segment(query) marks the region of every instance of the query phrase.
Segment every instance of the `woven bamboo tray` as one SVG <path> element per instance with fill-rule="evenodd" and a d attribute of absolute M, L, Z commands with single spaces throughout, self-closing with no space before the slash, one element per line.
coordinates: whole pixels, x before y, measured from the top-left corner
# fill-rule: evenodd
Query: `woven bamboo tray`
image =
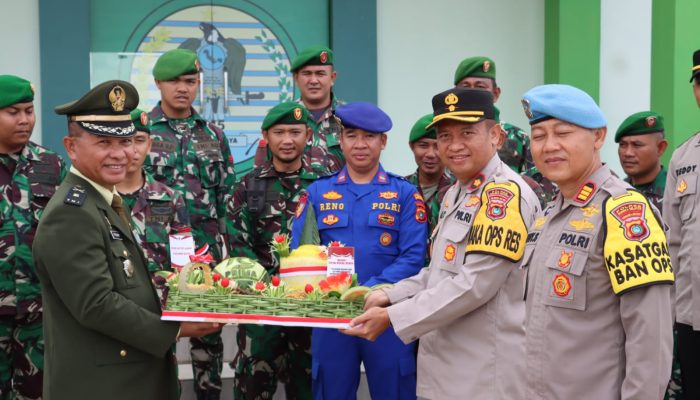
<path fill-rule="evenodd" d="M 336 328 L 341 329 L 347 328 L 351 319 L 363 313 L 363 302 L 352 302 L 335 299 L 310 300 L 306 299 L 284 298 L 232 294 L 228 295 L 198 294 L 184 293 L 180 291 L 171 289 L 168 294 L 166 308 L 162 314 L 162 320 L 233 323 Z"/>

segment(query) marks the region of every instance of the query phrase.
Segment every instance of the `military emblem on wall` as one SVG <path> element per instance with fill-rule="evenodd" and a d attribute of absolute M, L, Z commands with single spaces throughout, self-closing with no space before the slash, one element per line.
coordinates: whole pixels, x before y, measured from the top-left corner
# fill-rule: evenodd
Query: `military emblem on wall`
<path fill-rule="evenodd" d="M 221 127 L 226 133 L 236 165 L 237 174 L 241 177 L 252 168 L 253 160 L 260 136 L 260 126 L 268 110 L 280 102 L 293 100 L 294 89 L 289 57 L 275 32 L 252 15 L 231 7 L 202 5 L 182 9 L 167 16 L 155 24 L 143 38 L 137 50 L 139 56 L 134 59 L 130 78 L 141 95 L 140 108 L 150 109 L 157 104 L 160 96 L 151 74 L 152 68 L 159 55 L 174 48 L 185 48 L 197 53 L 201 68 L 200 77 L 202 83 L 199 94 L 193 105 L 203 118 Z"/>

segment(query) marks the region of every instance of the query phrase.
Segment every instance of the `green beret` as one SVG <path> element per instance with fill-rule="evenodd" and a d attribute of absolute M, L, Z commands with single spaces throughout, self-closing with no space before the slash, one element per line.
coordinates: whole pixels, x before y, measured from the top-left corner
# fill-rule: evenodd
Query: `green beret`
<path fill-rule="evenodd" d="M 434 114 L 430 113 L 418 119 L 411 129 L 409 137 L 409 143 L 412 143 L 422 138 L 436 139 L 436 131 L 434 126 L 429 129 L 425 128 L 432 122 Z"/>
<path fill-rule="evenodd" d="M 622 137 L 660 132 L 664 132 L 664 127 L 663 116 L 653 111 L 637 112 L 624 120 L 618 129 L 615 136 L 615 142 L 618 143 Z"/>
<path fill-rule="evenodd" d="M 132 137 L 135 133 L 135 129 L 131 119 L 130 112 L 138 106 L 139 96 L 135 87 L 128 82 L 120 80 L 111 80 L 100 84 L 91 89 L 79 99 L 66 104 L 55 107 L 54 111 L 59 115 L 67 115 L 69 122 L 75 122 L 83 129 L 95 135 L 115 137 Z"/>
<path fill-rule="evenodd" d="M 494 61 L 487 57 L 480 56 L 476 57 L 466 58 L 460 63 L 455 72 L 454 83 L 456 86 L 460 81 L 466 77 L 477 77 L 490 78 L 495 80 L 496 76 L 496 66 Z"/>
<path fill-rule="evenodd" d="M 32 102 L 34 98 L 34 92 L 33 85 L 28 80 L 12 75 L 0 75 L 0 109 L 5 108 L 18 103 Z"/>
<path fill-rule="evenodd" d="M 164 81 L 176 79 L 182 75 L 199 73 L 200 69 L 200 65 L 196 53 L 190 50 L 182 49 L 173 49 L 161 55 L 157 60 L 153 70 L 153 75 L 156 80 Z"/>
<path fill-rule="evenodd" d="M 136 131 L 141 131 L 146 132 L 150 134 L 150 120 L 148 114 L 144 111 L 140 109 L 136 108 L 130 114 L 131 120 L 135 127 Z"/>
<path fill-rule="evenodd" d="M 261 129 L 266 130 L 277 124 L 301 124 L 306 125 L 309 118 L 309 111 L 302 105 L 295 102 L 283 102 L 270 109 L 263 121 Z"/>
<path fill-rule="evenodd" d="M 291 67 L 291 71 L 295 72 L 299 69 L 307 65 L 333 65 L 333 53 L 331 49 L 323 46 L 313 46 L 303 50 L 292 60 Z"/>

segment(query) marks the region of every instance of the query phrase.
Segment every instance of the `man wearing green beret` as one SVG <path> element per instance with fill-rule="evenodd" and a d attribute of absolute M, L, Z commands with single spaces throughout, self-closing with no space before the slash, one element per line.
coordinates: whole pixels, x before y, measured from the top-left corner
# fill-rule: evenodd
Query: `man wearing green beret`
<path fill-rule="evenodd" d="M 134 156 L 127 166 L 126 178 L 116 185 L 116 189 L 131 211 L 130 216 L 132 228 L 135 238 L 142 249 L 147 260 L 148 269 L 152 273 L 162 270 L 172 270 L 169 248 L 169 235 L 177 233 L 181 229 L 189 226 L 189 219 L 183 196 L 178 192 L 162 183 L 155 180 L 152 175 L 143 168 L 144 161 L 151 148 L 150 125 L 147 113 L 139 109 L 134 109 L 130 115 L 136 130 L 134 137 Z"/>
<path fill-rule="evenodd" d="M 417 167 L 417 171 L 405 178 L 413 183 L 429 208 L 429 226 L 428 233 L 432 232 L 437 222 L 441 203 L 445 193 L 454 182 L 454 178 L 447 174 L 438 153 L 435 127 L 425 128 L 433 121 L 433 114 L 431 113 L 420 118 L 412 127 L 409 137 L 409 144 L 414 156 Z"/>
<path fill-rule="evenodd" d="M 304 151 L 307 141 L 312 137 L 312 129 L 307 125 L 311 114 L 298 102 L 285 102 L 277 105 L 269 111 L 262 124 L 262 136 L 266 141 L 272 157 L 245 176 L 237 186 L 234 195 L 227 205 L 228 235 L 231 255 L 251 258 L 263 265 L 271 276 L 279 274 L 279 261 L 269 249 L 276 235 L 290 235 L 294 215 L 301 192 L 317 179 L 330 173 L 318 156 Z M 311 330 L 307 328 L 254 325 L 239 325 L 237 334 L 238 352 L 235 360 L 234 399 L 272 399 L 279 381 L 284 382 L 286 397 L 292 399 L 311 399 Z"/>
<path fill-rule="evenodd" d="M 128 164 L 133 157 L 133 138 L 135 131 L 129 112 L 138 104 L 139 96 L 132 84 L 115 79 L 98 85 L 78 100 L 56 107 L 56 114 L 68 116 L 68 135 L 62 140 L 72 163 L 70 171 L 47 205 L 36 233 L 33 252 L 37 273 L 41 281 L 44 306 L 45 357 L 44 398 L 53 400 L 84 399 L 178 399 L 176 362 L 171 350 L 176 338 L 209 334 L 220 329 L 220 324 L 162 321 L 160 303 L 152 284 L 145 260 L 130 227 L 128 212 L 114 186 L 125 178 Z"/>
<path fill-rule="evenodd" d="M 200 65 L 195 52 L 183 49 L 173 49 L 161 55 L 154 66 L 153 75 L 157 86 L 161 93 L 161 101 L 150 113 L 152 146 L 144 165 L 155 179 L 177 191 L 185 200 L 195 242 L 198 247 L 207 244 L 215 261 L 219 262 L 228 256 L 225 236 L 225 201 L 230 195 L 235 182 L 234 164 L 229 145 L 224 132 L 213 124 L 204 120 L 191 106 L 197 96 L 200 83 L 199 75 Z M 199 399 L 218 399 L 220 394 L 223 344 L 218 334 L 208 338 L 192 340 L 192 356 L 195 381 L 195 391 Z"/>
<path fill-rule="evenodd" d="M 41 216 L 46 205 L 67 173 L 67 167 L 60 156 L 30 140 L 36 119 L 33 101 L 35 90 L 29 81 L 13 75 L 0 75 L 0 248 L 4 249 L 0 255 L 0 399 L 16 398 L 39 399 L 42 395 L 42 378 L 44 367 L 44 342 L 42 332 L 42 308 L 41 289 L 31 253 L 35 233 Z"/>
<path fill-rule="evenodd" d="M 555 197 L 557 190 L 556 186 L 539 172 L 534 165 L 530 151 L 530 143 L 527 133 L 519 127 L 500 120 L 500 111 L 496 108 L 497 118 L 505 134 L 498 151 L 499 157 L 516 172 L 520 173 L 535 192 L 543 207 Z M 496 64 L 492 59 L 482 56 L 465 58 L 458 66 L 455 72 L 454 79 L 455 86 L 489 91 L 493 95 L 494 103 L 498 101 L 502 89 L 496 84 Z"/>
<path fill-rule="evenodd" d="M 669 143 L 665 140 L 663 116 L 652 111 L 637 112 L 624 120 L 618 129 L 615 136 L 615 142 L 619 144 L 618 151 L 621 165 L 627 176 L 625 180 L 645 195 L 646 198 L 660 210 L 662 210 L 662 203 L 666 180 L 666 171 L 662 165 L 660 160 Z"/>

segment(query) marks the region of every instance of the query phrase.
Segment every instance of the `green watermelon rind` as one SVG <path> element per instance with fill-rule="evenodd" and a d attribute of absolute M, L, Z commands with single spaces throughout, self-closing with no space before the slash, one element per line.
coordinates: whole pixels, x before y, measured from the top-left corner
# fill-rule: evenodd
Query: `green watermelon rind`
<path fill-rule="evenodd" d="M 346 301 L 355 301 L 364 300 L 366 294 L 371 292 L 372 289 L 370 287 L 362 286 L 358 286 L 349 289 L 343 293 L 340 297 L 341 300 Z"/>

